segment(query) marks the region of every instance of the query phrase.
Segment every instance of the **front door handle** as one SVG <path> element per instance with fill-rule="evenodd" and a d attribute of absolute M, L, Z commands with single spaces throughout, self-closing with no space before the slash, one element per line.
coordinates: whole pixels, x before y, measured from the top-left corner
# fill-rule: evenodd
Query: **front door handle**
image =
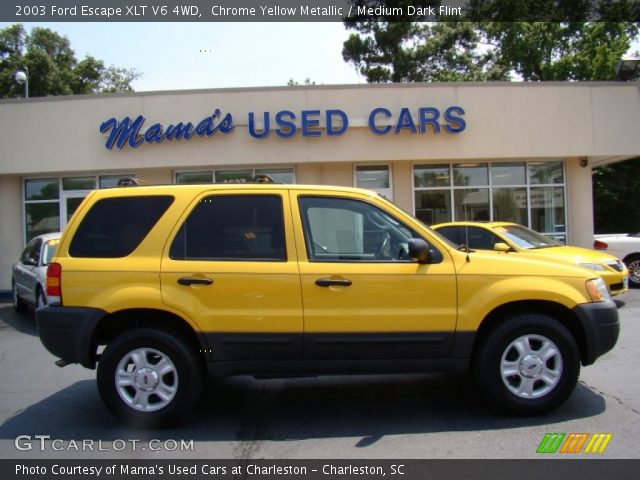
<path fill-rule="evenodd" d="M 315 284 L 322 287 L 339 286 L 348 286 L 352 285 L 352 281 L 347 279 L 320 278 L 316 280 Z"/>
<path fill-rule="evenodd" d="M 209 285 L 213 284 L 213 280 L 209 278 L 203 277 L 182 277 L 177 280 L 177 283 L 184 286 L 197 285 Z"/>

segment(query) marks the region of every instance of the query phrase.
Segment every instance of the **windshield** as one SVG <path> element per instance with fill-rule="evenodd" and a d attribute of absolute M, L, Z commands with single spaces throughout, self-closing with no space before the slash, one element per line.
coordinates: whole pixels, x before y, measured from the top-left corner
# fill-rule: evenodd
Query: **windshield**
<path fill-rule="evenodd" d="M 523 249 L 537 249 L 553 247 L 561 245 L 561 244 L 545 236 L 526 227 L 518 225 L 507 225 L 493 228 L 495 231 L 501 234 L 514 244 Z"/>
<path fill-rule="evenodd" d="M 46 241 L 44 246 L 43 265 L 48 265 L 51 261 L 55 253 L 56 248 L 59 242 L 59 239 L 53 239 Z"/>

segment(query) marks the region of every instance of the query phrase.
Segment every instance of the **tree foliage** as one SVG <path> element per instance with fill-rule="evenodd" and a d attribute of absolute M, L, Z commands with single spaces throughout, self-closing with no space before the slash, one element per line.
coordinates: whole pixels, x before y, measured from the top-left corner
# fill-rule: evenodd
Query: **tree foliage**
<path fill-rule="evenodd" d="M 637 2 L 633 0 L 574 0 L 570 1 L 532 0 L 525 2 L 516 0 L 494 1 L 471 0 L 471 7 L 463 21 L 421 22 L 419 17 L 403 18 L 382 15 L 354 16 L 345 21 L 345 27 L 356 31 L 343 43 L 343 59 L 354 65 L 369 82 L 468 81 L 521 79 L 534 81 L 553 80 L 611 80 L 615 78 L 615 68 L 618 61 L 629 49 L 632 41 L 638 37 L 639 23 L 625 20 L 637 18 Z M 417 0 L 409 2 L 402 0 L 354 0 L 354 4 L 381 5 L 388 8 L 414 6 L 431 6 L 437 10 L 440 2 L 436 0 Z"/>
<path fill-rule="evenodd" d="M 640 157 L 630 160 L 598 168 L 593 171 L 594 215 L 594 227 L 596 233 L 631 233 L 640 232 L 640 210 L 637 195 L 640 190 Z"/>
<path fill-rule="evenodd" d="M 29 95 L 35 97 L 54 95 L 85 94 L 101 92 L 110 92 L 133 91 L 131 83 L 142 75 L 135 70 L 105 65 L 103 61 L 89 55 L 78 61 L 68 39 L 47 28 L 34 27 L 29 34 L 21 24 L 16 24 L 0 30 L 0 97 L 6 98 L 21 97 L 24 88 L 15 81 L 15 73 L 21 69 L 28 68 Z"/>

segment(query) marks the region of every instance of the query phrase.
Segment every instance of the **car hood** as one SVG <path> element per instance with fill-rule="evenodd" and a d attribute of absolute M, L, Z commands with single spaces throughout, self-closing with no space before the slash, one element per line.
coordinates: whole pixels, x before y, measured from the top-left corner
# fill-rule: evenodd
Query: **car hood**
<path fill-rule="evenodd" d="M 543 260 L 544 258 L 558 260 L 576 264 L 581 263 L 596 263 L 601 264 L 619 260 L 612 255 L 598 251 L 574 246 L 558 246 L 539 249 L 522 250 L 522 254 L 533 255 Z"/>

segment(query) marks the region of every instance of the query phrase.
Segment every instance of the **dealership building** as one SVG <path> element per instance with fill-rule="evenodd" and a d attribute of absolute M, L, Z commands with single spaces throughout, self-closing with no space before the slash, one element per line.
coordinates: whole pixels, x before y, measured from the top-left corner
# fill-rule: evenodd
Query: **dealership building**
<path fill-rule="evenodd" d="M 640 86 L 637 82 L 515 83 L 495 82 L 321 86 L 225 89 L 54 97 L 0 100 L 0 291 L 10 289 L 11 265 L 28 241 L 36 235 L 63 229 L 82 199 L 92 189 L 113 187 L 123 177 L 137 177 L 153 184 L 243 182 L 265 173 L 284 183 L 356 186 L 375 190 L 428 224 L 457 220 L 505 220 L 521 223 L 566 243 L 589 247 L 593 240 L 592 168 L 640 155 Z"/>

